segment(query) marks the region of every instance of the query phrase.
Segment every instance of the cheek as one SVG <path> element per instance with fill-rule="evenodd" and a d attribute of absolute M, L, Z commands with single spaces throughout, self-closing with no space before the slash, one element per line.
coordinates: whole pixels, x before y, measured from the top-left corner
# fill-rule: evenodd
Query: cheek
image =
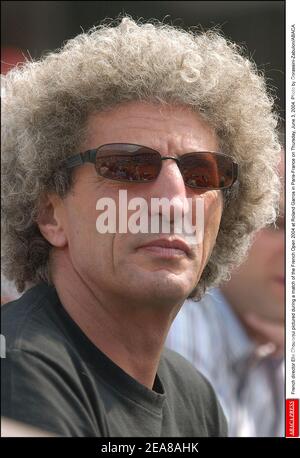
<path fill-rule="evenodd" d="M 222 215 L 223 205 L 223 201 L 222 196 L 220 191 L 210 191 L 205 194 L 204 213 L 204 235 L 203 248 L 205 259 L 207 260 L 213 250 L 219 229 L 221 219 Z"/>
<path fill-rule="evenodd" d="M 204 220 L 205 234 L 209 234 L 216 237 L 218 232 L 222 215 L 223 207 L 223 199 L 220 191 L 210 191 L 205 194 L 204 213 Z"/>
<path fill-rule="evenodd" d="M 70 209 L 68 213 L 68 230 L 70 234 L 79 238 L 86 238 L 87 241 L 96 234 L 96 222 L 97 216 L 96 205 L 92 202 L 86 202 L 73 205 Z"/>
<path fill-rule="evenodd" d="M 114 263 L 113 254 L 113 240 L 114 234 L 98 234 L 96 227 L 96 220 L 86 215 L 81 214 L 81 220 L 77 220 L 72 229 L 68 248 L 70 260 L 82 277 L 96 282 L 100 285 L 100 278 L 103 285 L 109 282 Z"/>
<path fill-rule="evenodd" d="M 67 215 L 67 222 L 68 242 L 70 254 L 71 257 L 81 264 L 83 263 L 88 264 L 94 262 L 96 257 L 97 264 L 101 263 L 100 259 L 108 258 L 110 250 L 112 234 L 100 234 L 97 230 L 96 226 L 97 218 L 100 212 L 96 208 L 97 198 L 87 198 L 80 201 L 76 199 L 72 204 L 68 206 Z"/>
<path fill-rule="evenodd" d="M 203 238 L 202 242 L 198 244 L 198 255 L 195 260 L 195 263 L 198 265 L 197 270 L 199 279 L 204 269 L 207 264 L 212 251 L 214 247 L 219 228 L 222 215 L 223 207 L 223 199 L 222 195 L 220 191 L 215 190 L 213 191 L 209 191 L 201 195 L 201 199 L 203 199 L 204 211 L 204 231 Z"/>

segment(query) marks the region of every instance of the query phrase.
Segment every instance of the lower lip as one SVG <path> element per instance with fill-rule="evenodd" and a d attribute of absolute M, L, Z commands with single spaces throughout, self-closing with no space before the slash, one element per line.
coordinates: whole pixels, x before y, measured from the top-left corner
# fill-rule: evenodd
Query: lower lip
<path fill-rule="evenodd" d="M 178 257 L 187 256 L 186 252 L 182 250 L 177 248 L 173 248 L 157 246 L 150 246 L 148 247 L 147 246 L 139 248 L 139 251 L 142 250 L 146 251 L 157 257 L 169 258 L 173 258 Z"/>

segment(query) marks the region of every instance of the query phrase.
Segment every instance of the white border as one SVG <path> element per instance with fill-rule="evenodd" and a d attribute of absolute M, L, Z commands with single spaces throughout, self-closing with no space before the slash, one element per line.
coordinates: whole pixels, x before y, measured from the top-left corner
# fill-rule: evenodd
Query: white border
<path fill-rule="evenodd" d="M 299 185 L 300 179 L 300 139 L 299 135 L 300 123 L 300 104 L 299 100 L 300 86 L 300 78 L 299 61 L 300 57 L 296 51 L 300 52 L 299 42 L 300 40 L 300 0 L 287 0 L 286 3 L 286 399 L 300 399 L 300 393 L 300 282 L 300 215 L 299 211 L 300 205 L 300 189 Z M 295 254 L 295 297 L 292 296 L 292 260 L 293 251 Z M 293 190 L 295 199 L 295 237 L 292 236 L 292 215 L 293 209 L 292 194 Z M 293 86 L 295 89 L 295 119 L 293 117 L 292 106 L 292 94 Z M 295 60 L 293 57 L 293 43 L 292 32 L 293 28 L 295 33 Z M 292 185 L 292 177 L 293 159 L 296 180 L 295 181 L 295 186 Z M 292 357 L 294 355 L 294 360 L 295 378 L 292 377 L 293 367 Z M 295 312 L 294 316 L 295 332 L 293 329 L 293 312 Z M 294 149 L 293 146 L 293 133 L 295 137 Z M 294 242 L 297 249 L 293 250 L 293 242 Z M 294 311 L 292 302 L 293 298 L 295 306 Z M 296 120 L 295 126 L 292 125 L 294 119 Z"/>

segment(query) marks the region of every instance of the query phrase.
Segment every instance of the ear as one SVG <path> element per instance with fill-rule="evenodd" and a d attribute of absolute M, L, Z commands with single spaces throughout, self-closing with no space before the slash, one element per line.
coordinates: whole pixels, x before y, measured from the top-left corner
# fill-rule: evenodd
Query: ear
<path fill-rule="evenodd" d="M 43 197 L 40 202 L 40 207 L 37 222 L 39 228 L 41 233 L 48 242 L 55 247 L 63 248 L 68 244 L 68 240 L 66 234 L 66 230 L 64 222 L 65 220 L 65 210 L 62 199 L 58 195 L 54 194 L 50 194 Z"/>

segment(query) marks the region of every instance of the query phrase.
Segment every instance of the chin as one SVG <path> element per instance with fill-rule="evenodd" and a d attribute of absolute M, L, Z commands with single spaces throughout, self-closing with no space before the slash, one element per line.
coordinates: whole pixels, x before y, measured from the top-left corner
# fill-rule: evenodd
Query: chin
<path fill-rule="evenodd" d="M 158 301 L 163 302 L 177 303 L 182 302 L 189 296 L 191 292 L 194 288 L 194 283 L 189 282 L 185 279 L 181 278 L 177 275 L 174 274 L 167 271 L 159 271 L 155 277 L 157 278 L 148 278 L 145 282 L 143 286 L 144 293 L 149 293 L 153 299 Z"/>

